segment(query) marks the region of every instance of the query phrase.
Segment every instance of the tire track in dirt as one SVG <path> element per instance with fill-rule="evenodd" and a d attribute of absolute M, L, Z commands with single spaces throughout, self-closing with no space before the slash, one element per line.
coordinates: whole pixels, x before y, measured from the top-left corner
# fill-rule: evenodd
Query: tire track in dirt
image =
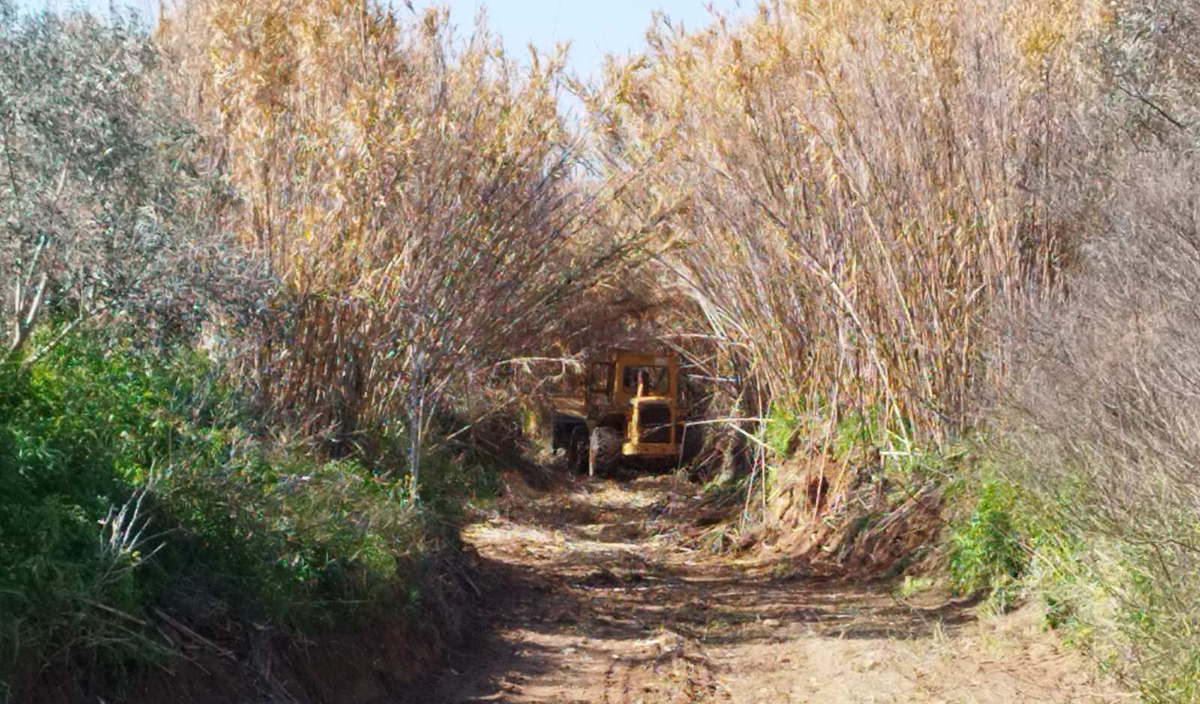
<path fill-rule="evenodd" d="M 630 688 L 628 674 L 628 666 L 619 660 L 614 660 L 606 673 L 604 699 L 605 704 L 622 704 L 631 700 L 629 694 Z M 618 670 L 623 671 L 624 677 L 618 676 Z"/>
<path fill-rule="evenodd" d="M 803 564 L 787 558 L 734 561 L 696 549 L 701 530 L 689 520 L 697 489 L 679 478 L 658 475 L 624 483 L 580 479 L 550 492 L 538 492 L 509 477 L 507 495 L 463 532 L 480 574 L 487 604 L 475 636 L 440 675 L 393 704 L 541 703 L 670 704 L 689 702 L 848 702 L 1125 702 L 1128 698 L 1099 682 L 1077 654 L 1059 649 L 1052 634 L 1038 634 L 1030 616 L 977 622 L 968 605 L 940 609 L 934 614 L 898 601 L 882 586 L 845 583 L 810 575 Z"/>

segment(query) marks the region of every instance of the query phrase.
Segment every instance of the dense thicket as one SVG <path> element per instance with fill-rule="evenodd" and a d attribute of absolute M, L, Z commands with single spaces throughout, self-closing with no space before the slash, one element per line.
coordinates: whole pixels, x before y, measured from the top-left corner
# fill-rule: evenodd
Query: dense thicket
<path fill-rule="evenodd" d="M 444 11 L 431 9 L 419 15 L 341 0 L 244 4 L 206 0 L 186 4 L 161 30 L 189 67 L 185 95 L 195 95 L 194 114 L 216 134 L 227 174 L 243 201 L 230 226 L 265 256 L 286 287 L 279 303 L 287 323 L 262 341 L 253 366 L 269 403 L 344 448 L 386 423 L 408 434 L 413 482 L 417 480 L 420 442 L 434 413 L 463 392 L 471 375 L 489 374 L 493 364 L 521 354 L 538 353 L 574 295 L 628 248 L 628 237 L 582 238 L 577 235 L 594 199 L 581 196 L 568 179 L 576 147 L 560 123 L 556 100 L 562 57 L 535 57 L 528 71 L 507 60 L 483 25 L 457 39 Z"/>
<path fill-rule="evenodd" d="M 980 381 L 997 366 L 990 316 L 997 307 L 1014 307 L 1052 288 L 1071 248 L 1060 215 L 1054 209 L 1054 176 L 1067 153 L 1064 67 L 1045 32 L 1079 31 L 1055 16 L 1024 19 L 1020 2 L 1004 9 L 991 3 L 868 2 L 763 4 L 756 18 L 689 33 L 659 25 L 644 56 L 610 66 L 605 87 L 591 99 L 599 148 L 610 170 L 638 174 L 638 188 L 627 190 L 626 207 L 636 212 L 663 200 L 674 206 L 662 272 L 695 311 L 690 327 L 716 338 L 777 403 L 835 414 L 846 408 L 866 409 L 883 427 L 924 439 L 944 438 L 973 423 L 972 400 Z"/>
<path fill-rule="evenodd" d="M 1014 344 L 1022 358 L 1012 385 L 1011 412 L 1003 475 L 1023 488 L 1013 511 L 1030 517 L 1034 568 L 1054 619 L 1064 623 L 1114 671 L 1136 683 L 1148 701 L 1181 702 L 1200 699 L 1196 605 L 1200 592 L 1196 543 L 1198 446 L 1200 343 L 1200 214 L 1196 203 L 1200 64 L 1200 9 L 1190 2 L 1117 3 L 1114 23 L 1089 46 L 1096 52 L 1097 100 L 1077 124 L 1078 137 L 1091 147 L 1068 171 L 1074 208 L 1083 215 L 1087 235 L 1069 281 L 1071 294 L 1064 305 L 1041 309 Z"/>
<path fill-rule="evenodd" d="M 1078 214 L 1066 208 L 1061 169 L 1075 157 L 1071 113 L 1085 97 L 1082 60 L 1066 48 L 1112 19 L 1088 4 L 1045 7 L 1036 3 L 864 2 L 764 2 L 754 16 L 689 33 L 663 22 L 652 29 L 646 53 L 608 66 L 604 84 L 588 97 L 597 153 L 605 171 L 632 179 L 610 221 L 620 229 L 666 207 L 652 276 L 674 295 L 670 331 L 729 393 L 714 414 L 751 430 L 752 476 L 767 477 L 764 465 L 802 458 L 763 487 L 768 509 L 805 548 L 824 556 L 823 544 L 834 542 L 838 561 L 855 551 L 885 565 L 923 549 L 930 526 L 918 530 L 897 515 L 929 521 L 958 455 L 949 449 L 972 431 L 983 416 L 981 399 L 1010 368 L 1004 330 L 1034 306 L 1057 298 L 1079 242 Z M 853 535 L 829 536 L 829 525 L 853 526 Z"/>
<path fill-rule="evenodd" d="M 115 675 L 128 666 L 180 657 L 182 642 L 271 650 L 297 633 L 357 623 L 387 606 L 387 621 L 437 625 L 456 583 L 445 580 L 449 517 L 473 486 L 466 460 L 421 440 L 453 411 L 447 392 L 513 351 L 527 350 L 567 296 L 589 281 L 587 258 L 620 255 L 621 242 L 592 249 L 571 243 L 572 221 L 584 206 L 564 181 L 570 148 L 557 123 L 552 90 L 557 63 L 522 79 L 482 29 L 463 46 L 451 39 L 444 12 L 404 18 L 362 5 L 195 3 L 165 18 L 156 42 L 132 17 L 19 12 L 8 2 L 0 6 L 0 127 L 5 141 L 0 272 L 17 283 L 16 305 L 2 320 L 13 330 L 0 372 L 0 680 L 24 696 L 37 678 L 61 679 L 81 664 Z M 418 461 L 434 471 L 418 483 Z"/>
<path fill-rule="evenodd" d="M 155 336 L 192 329 L 215 309 L 234 315 L 250 306 L 265 287 L 261 277 L 252 276 L 229 236 L 213 227 L 212 212 L 223 204 L 219 180 L 197 168 L 196 154 L 203 140 L 178 110 L 169 92 L 163 56 L 133 16 L 114 15 L 105 21 L 88 15 L 23 15 L 7 0 L 0 2 L 0 178 L 0 274 L 7 292 L 0 319 L 5 328 L 5 360 L 21 358 L 33 327 L 47 315 L 74 322 L 99 315 L 133 320 Z"/>

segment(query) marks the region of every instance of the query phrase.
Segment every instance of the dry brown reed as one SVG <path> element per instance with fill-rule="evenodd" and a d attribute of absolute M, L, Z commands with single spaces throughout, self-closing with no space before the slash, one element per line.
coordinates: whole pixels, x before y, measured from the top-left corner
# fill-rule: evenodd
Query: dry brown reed
<path fill-rule="evenodd" d="M 339 0 L 278 0 L 250 3 L 227 0 L 193 0 L 167 16 L 159 33 L 171 43 L 192 80 L 180 87 L 217 143 L 216 156 L 242 200 L 231 221 L 247 241 L 268 255 L 273 273 L 285 282 L 285 294 L 275 303 L 282 322 L 259 345 L 253 368 L 264 399 L 310 429 L 327 433 L 335 452 L 347 450 L 361 431 L 398 419 L 408 430 L 415 468 L 422 433 L 446 389 L 499 360 L 536 351 L 545 332 L 558 324 L 568 300 L 629 249 L 629 237 L 581 240 L 577 234 L 598 194 L 581 194 L 567 181 L 576 146 L 556 113 L 563 55 L 533 56 L 526 71 L 507 58 L 481 21 L 467 38 L 456 37 L 445 10 L 393 10 L 367 2 Z"/>
<path fill-rule="evenodd" d="M 869 0 L 845 3 L 791 2 L 761 3 L 757 17 L 736 24 L 720 17 L 709 29 L 687 34 L 663 20 L 651 31 L 649 51 L 631 61 L 609 65 L 604 87 L 588 98 L 606 165 L 615 173 L 644 172 L 639 188 L 626 190 L 622 205 L 633 213 L 664 201 L 678 203 L 656 263 L 693 312 L 682 325 L 715 341 L 745 378 L 759 381 L 764 397 L 789 408 L 816 410 L 834 419 L 848 408 L 878 417 L 878 427 L 935 443 L 973 423 L 973 400 L 984 377 L 1002 370 L 990 319 L 997 308 L 1013 309 L 1052 290 L 1070 250 L 1067 228 L 1053 209 L 1053 167 L 1064 154 L 1060 100 L 1075 84 L 1073 64 L 1054 62 L 1058 42 L 1106 20 L 1083 4 L 1049 12 L 1029 3 L 880 2 Z"/>

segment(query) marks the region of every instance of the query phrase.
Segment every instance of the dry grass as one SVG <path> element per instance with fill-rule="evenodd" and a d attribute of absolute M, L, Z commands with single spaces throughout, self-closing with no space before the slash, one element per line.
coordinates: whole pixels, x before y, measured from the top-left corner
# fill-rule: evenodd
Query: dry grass
<path fill-rule="evenodd" d="M 1082 233 L 1075 190 L 1059 178 L 1083 147 L 1071 137 L 1074 110 L 1093 89 L 1079 45 L 1114 19 L 1097 3 L 873 1 L 826 3 L 797 1 L 760 3 L 757 14 L 739 22 L 719 17 L 706 29 L 688 34 L 661 18 L 650 31 L 645 54 L 608 65 L 603 85 L 586 95 L 602 171 L 632 180 L 607 217 L 613 229 L 637 228 L 665 210 L 670 215 L 658 225 L 648 277 L 657 282 L 674 312 L 660 317 L 672 341 L 685 349 L 707 377 L 721 379 L 709 415 L 730 418 L 746 451 L 731 466 L 747 475 L 744 515 L 760 513 L 784 540 L 817 554 L 832 547 L 839 561 L 875 571 L 911 559 L 940 528 L 941 490 L 960 462 L 947 459 L 954 445 L 984 419 L 986 392 L 1008 377 L 1014 361 L 1005 336 L 1031 312 L 1062 297 L 1064 273 L 1076 260 Z M 797 453 L 815 458 L 808 473 L 780 460 Z"/>

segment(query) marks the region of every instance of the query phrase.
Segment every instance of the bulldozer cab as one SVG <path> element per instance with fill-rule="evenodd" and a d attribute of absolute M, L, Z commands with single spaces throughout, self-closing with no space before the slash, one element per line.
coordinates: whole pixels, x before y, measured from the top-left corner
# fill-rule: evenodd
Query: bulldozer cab
<path fill-rule="evenodd" d="M 640 397 L 655 397 L 673 400 L 676 395 L 677 360 L 674 354 L 666 353 L 658 354 L 618 350 L 610 353 L 607 360 L 592 363 L 587 386 L 591 394 L 604 396 L 608 405 L 619 408 L 626 406 L 632 399 Z"/>

